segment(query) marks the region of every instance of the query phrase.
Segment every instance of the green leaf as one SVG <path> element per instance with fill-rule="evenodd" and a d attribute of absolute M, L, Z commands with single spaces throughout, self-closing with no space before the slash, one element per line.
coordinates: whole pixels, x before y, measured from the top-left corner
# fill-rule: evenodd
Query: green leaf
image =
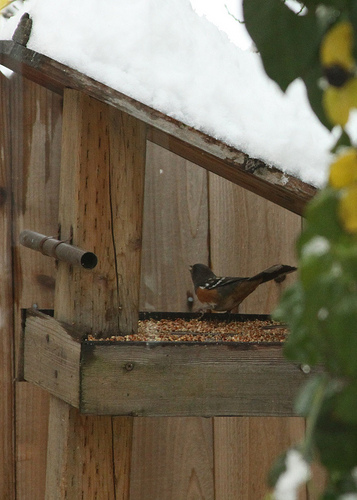
<path fill-rule="evenodd" d="M 312 334 L 313 327 L 310 320 L 306 307 L 304 291 L 299 280 L 284 292 L 277 308 L 274 312 L 273 317 L 278 320 L 286 322 L 289 326 L 290 333 L 284 345 L 284 354 L 287 358 L 303 364 L 315 365 L 319 361 L 321 361 L 318 349 L 318 344 L 316 344 L 316 335 Z"/>
<path fill-rule="evenodd" d="M 333 126 L 330 121 L 326 116 L 324 108 L 322 104 L 323 90 L 320 85 L 321 78 L 323 77 L 322 70 L 318 58 L 316 54 L 314 59 L 304 75 L 301 76 L 305 84 L 310 105 L 313 111 L 316 115 L 320 121 L 328 130 L 332 130 Z"/>
<path fill-rule="evenodd" d="M 265 70 L 269 77 L 276 81 L 284 92 L 289 84 L 298 77 L 303 76 L 311 65 L 317 52 L 320 40 L 320 28 L 314 13 L 309 13 L 304 16 L 299 16 L 293 12 L 280 0 L 244 0 L 243 7 L 245 24 L 261 55 Z"/>
<path fill-rule="evenodd" d="M 357 31 L 357 6 L 356 2 L 352 0 L 352 1 L 347 2 L 349 3 L 349 11 L 348 15 L 349 19 L 353 26 L 355 34 Z M 353 48 L 354 58 L 357 59 L 357 36 L 355 36 L 354 39 L 354 46 Z"/>
<path fill-rule="evenodd" d="M 320 390 L 321 386 L 326 384 L 326 377 L 324 374 L 320 374 L 309 379 L 302 389 L 300 391 L 295 401 L 294 406 L 295 411 L 297 415 L 307 417 L 310 412 L 315 399 L 316 393 Z"/>
<path fill-rule="evenodd" d="M 277 458 L 269 471 L 268 476 L 268 483 L 269 487 L 273 488 L 276 484 L 278 480 L 282 473 L 286 472 L 286 461 L 287 451 L 286 451 Z"/>
<path fill-rule="evenodd" d="M 347 276 L 346 277 L 350 277 L 351 281 L 351 285 L 353 289 L 353 284 L 357 279 L 357 241 L 352 236 L 350 237 L 346 236 L 339 244 L 334 245 L 333 250 L 335 256 L 339 261 L 345 272 Z"/>
<path fill-rule="evenodd" d="M 335 415 L 342 421 L 353 424 L 357 424 L 357 381 L 355 381 L 346 386 L 336 395 L 335 400 Z"/>
<path fill-rule="evenodd" d="M 299 266 L 299 272 L 304 289 L 312 291 L 313 295 L 317 291 L 320 285 L 316 283 L 316 280 L 331 272 L 334 264 L 334 260 L 331 251 L 331 246 L 329 242 L 325 237 L 320 236 L 316 236 L 309 239 L 302 248 L 302 254 Z M 322 307 L 322 303 L 319 305 Z"/>
<path fill-rule="evenodd" d="M 356 331 L 357 319 L 357 298 L 356 291 L 352 294 L 347 283 L 336 281 L 334 285 L 334 292 L 330 289 L 331 300 L 329 308 L 330 313 L 325 325 L 325 365 L 331 372 L 339 376 L 357 378 L 357 335 Z"/>
<path fill-rule="evenodd" d="M 339 241 L 341 237 L 343 238 L 346 233 L 343 230 L 338 217 L 338 207 L 340 195 L 339 191 L 328 187 L 319 192 L 311 201 L 307 206 L 305 211 L 306 223 L 306 228 L 298 242 L 298 249 L 301 253 L 301 248 L 306 242 L 310 238 L 317 235 L 323 236 L 332 241 Z"/>
<path fill-rule="evenodd" d="M 331 471 L 337 471 L 343 473 L 347 473 L 353 468 L 357 466 L 357 424 L 345 423 L 338 419 L 334 412 L 334 397 L 325 402 L 323 411 L 321 412 L 316 425 L 314 436 L 316 446 L 318 450 L 321 463 Z"/>
<path fill-rule="evenodd" d="M 335 9 L 341 9 L 345 8 L 349 1 L 350 0 L 322 0 L 324 1 L 318 0 L 304 0 L 303 4 L 307 6 L 309 8 L 318 6 L 323 4 L 325 8 L 325 6 L 329 6 Z"/>

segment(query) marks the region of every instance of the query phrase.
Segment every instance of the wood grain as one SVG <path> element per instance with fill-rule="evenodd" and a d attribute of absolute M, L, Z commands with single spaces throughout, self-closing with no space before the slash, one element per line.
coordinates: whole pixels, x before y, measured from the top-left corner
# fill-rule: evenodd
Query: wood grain
<path fill-rule="evenodd" d="M 215 175 L 210 174 L 210 225 L 211 259 L 212 267 L 218 275 L 233 276 L 251 276 L 275 264 L 280 264 L 296 265 L 295 241 L 301 229 L 301 221 L 300 217 L 269 202 Z M 239 312 L 244 313 L 270 314 L 277 303 L 282 291 L 296 279 L 296 273 L 288 274 L 283 283 L 269 282 L 262 285 L 240 305 Z"/>
<path fill-rule="evenodd" d="M 188 266 L 199 261 L 208 263 L 208 205 L 207 172 L 152 143 L 148 143 L 146 171 L 143 247 L 141 302 L 141 307 L 146 310 L 187 311 L 187 292 L 192 295 L 193 291 Z M 134 418 L 130 500 L 203 499 L 210 500 L 214 498 L 213 488 L 212 449 L 212 420 L 199 418 L 144 418 Z"/>
<path fill-rule="evenodd" d="M 88 327 L 97 335 L 118 329 L 127 333 L 133 332 L 137 329 L 142 237 L 141 238 L 144 184 L 144 171 L 146 142 L 144 125 L 115 109 L 76 91 L 68 90 L 64 129 L 62 152 L 60 197 L 61 203 L 61 235 L 65 240 L 73 233 L 73 244 L 94 252 L 98 258 L 98 266 L 90 272 L 79 267 L 69 269 L 67 264 L 60 262 L 58 268 L 56 317 L 68 322 L 70 313 L 81 327 Z"/>
<path fill-rule="evenodd" d="M 201 133 L 201 137 L 212 147 L 207 147 L 199 141 L 192 140 L 191 136 L 183 139 L 173 133 L 171 135 L 162 130 L 150 126 L 148 133 L 148 137 L 151 141 L 184 158 L 233 183 L 238 185 L 299 215 L 303 215 L 306 204 L 316 193 L 316 188 L 305 183 L 299 179 L 284 173 L 280 170 L 271 166 L 267 167 L 262 161 L 245 155 L 242 158 L 242 153 Z"/>
<path fill-rule="evenodd" d="M 78 410 L 71 407 L 66 403 L 51 396 L 50 405 L 49 433 L 47 461 L 46 490 L 46 499 L 82 498 L 110 500 L 116 499 L 114 482 L 112 446 L 112 422 L 110 417 L 87 417 L 79 415 Z M 62 470 L 62 474 L 57 473 Z"/>
<path fill-rule="evenodd" d="M 189 311 L 188 296 L 193 296 L 193 290 L 189 267 L 197 261 L 208 262 L 208 248 L 207 243 L 208 221 L 207 217 L 208 203 L 206 171 L 149 142 L 147 146 L 143 232 L 143 247 L 142 264 L 140 309 L 148 311 Z"/>
<path fill-rule="evenodd" d="M 282 452 L 301 440 L 304 434 L 305 427 L 303 419 L 268 417 L 263 418 L 255 417 L 228 418 L 216 417 L 214 421 L 215 453 L 215 461 L 217 473 L 215 485 L 215 499 L 220 500 L 235 498 L 250 499 L 261 498 L 268 489 L 266 485 L 267 471 L 277 457 L 277 453 Z M 221 447 L 221 443 L 227 445 Z M 306 497 L 301 495 L 300 499 Z"/>
<path fill-rule="evenodd" d="M 0 141 L 2 154 L 0 164 L 0 299 L 0 419 L 1 423 L 0 430 L 0 498 L 15 499 L 15 459 L 14 440 L 15 436 L 14 419 L 15 404 L 14 397 L 13 335 L 13 287 L 12 264 L 12 223 L 11 168 L 10 137 L 9 89 L 8 81 L 0 72 Z"/>
<path fill-rule="evenodd" d="M 98 257 L 98 266 L 91 272 L 59 263 L 55 299 L 55 317 L 88 329 L 96 334 L 104 334 L 115 329 L 128 333 L 136 331 L 139 305 L 142 219 L 146 138 L 146 130 L 143 124 L 125 114 L 82 93 L 72 90 L 66 90 L 64 102 L 60 194 L 60 220 L 62 237 L 73 235 L 73 244 L 92 250 Z M 52 399 L 49 426 L 49 439 L 46 491 L 46 499 L 66 498 L 111 499 L 128 498 L 127 485 L 117 496 L 114 457 L 120 456 L 122 460 L 120 467 L 130 471 L 130 458 L 127 448 L 114 451 L 113 434 L 113 422 L 111 417 L 83 417 L 72 407 L 61 405 L 61 411 L 55 411 L 59 404 Z M 52 460 L 56 453 L 60 455 L 57 461 Z M 60 450 L 55 449 L 59 442 Z"/>
<path fill-rule="evenodd" d="M 29 310 L 26 317 L 24 332 L 24 375 L 25 379 L 40 386 L 53 395 L 80 409 L 81 413 L 97 415 L 172 416 L 257 415 L 293 415 L 293 400 L 301 385 L 308 378 L 297 366 L 283 358 L 281 344 L 272 345 L 240 343 L 139 342 L 87 341 L 76 328 L 39 312 Z"/>
<path fill-rule="evenodd" d="M 113 456 L 115 488 L 116 499 L 121 500 L 130 500 L 131 468 L 131 463 L 133 439 L 133 429 L 134 421 L 133 417 L 112 417 L 113 449 Z"/>
<path fill-rule="evenodd" d="M 11 136 L 11 149 L 12 189 L 14 213 L 12 230 L 13 238 L 14 308 L 14 348 L 15 370 L 17 370 L 21 331 L 21 309 L 30 307 L 35 304 L 40 308 L 53 308 L 55 264 L 53 260 L 39 254 L 34 256 L 31 251 L 19 245 L 18 236 L 26 226 L 50 235 L 57 235 L 58 211 L 58 186 L 60 157 L 62 98 L 15 74 L 10 80 Z M 47 393 L 31 384 L 16 382 L 16 414 L 14 418 L 16 429 L 16 492 L 18 500 L 43 499 L 45 486 L 47 436 L 49 398 Z"/>
<path fill-rule="evenodd" d="M 24 379 L 41 387 L 51 394 L 78 408 L 79 406 L 81 345 L 80 338 L 70 326 L 61 324 L 53 318 L 43 314 L 29 311 L 27 314 L 24 337 Z"/>
<path fill-rule="evenodd" d="M 135 430 L 133 446 L 132 476 L 130 494 L 131 500 L 185 500 L 214 500 L 212 430 L 211 419 L 189 418 L 151 418 L 135 419 Z"/>
<path fill-rule="evenodd" d="M 0 46 L 0 62 L 6 66 L 47 88 L 62 95 L 65 88 L 71 88 L 82 91 L 91 96 L 115 107 L 133 116 L 149 125 L 151 129 L 151 140 L 216 173 L 231 180 L 292 211 L 301 214 L 307 201 L 314 195 L 315 189 L 307 184 L 274 168 L 269 167 L 262 162 L 245 154 L 209 136 L 155 110 L 96 81 L 41 54 L 32 51 L 20 45 L 10 41 L 1 41 Z M 188 157 L 184 151 L 188 152 Z"/>
<path fill-rule="evenodd" d="M 294 244 L 295 239 L 301 228 L 301 221 L 298 217 L 210 173 L 209 177 L 210 201 L 211 261 L 214 270 L 219 274 L 249 276 L 275 263 L 295 264 Z M 215 478 L 216 500 L 224 500 L 228 498 L 239 498 L 243 500 L 263 498 L 267 491 L 267 474 L 275 458 L 291 444 L 298 441 L 304 430 L 304 420 L 299 418 L 237 417 L 233 419 L 214 418 Z M 295 278 L 293 273 L 283 284 L 269 283 L 264 284 L 242 303 L 239 312 L 270 313 L 276 304 L 282 289 Z M 227 440 L 229 435 L 234 436 L 229 441 L 230 447 Z"/>
<path fill-rule="evenodd" d="M 195 344 L 167 344 L 147 343 L 142 346 L 137 345 L 109 343 L 85 342 L 83 346 L 82 359 L 81 392 L 80 408 L 83 413 L 104 415 L 165 416 L 263 415 L 293 415 L 293 400 L 306 377 L 299 368 L 283 358 L 281 346 L 270 347 L 266 346 Z"/>

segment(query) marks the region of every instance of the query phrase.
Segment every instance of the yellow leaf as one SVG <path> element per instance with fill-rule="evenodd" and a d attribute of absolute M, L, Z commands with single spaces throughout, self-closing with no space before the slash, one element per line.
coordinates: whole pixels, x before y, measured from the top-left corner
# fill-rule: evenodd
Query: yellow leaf
<path fill-rule="evenodd" d="M 348 120 L 350 109 L 357 107 L 357 78 L 351 78 L 343 87 L 335 87 L 329 86 L 325 91 L 323 95 L 323 105 L 328 118 L 332 124 L 345 126 Z"/>
<path fill-rule="evenodd" d="M 353 56 L 353 28 L 351 22 L 343 21 L 334 25 L 327 33 L 322 41 L 320 49 L 320 58 L 321 62 L 324 67 L 335 66 L 340 66 L 346 70 L 350 70 L 354 67 L 355 63 Z"/>
<path fill-rule="evenodd" d="M 338 189 L 349 186 L 350 185 L 357 181 L 357 150 L 354 148 L 349 148 L 345 152 L 338 157 L 330 166 L 329 181 L 330 185 L 335 188 Z"/>
<path fill-rule="evenodd" d="M 10 4 L 15 0 L 0 0 L 0 11 L 7 7 Z"/>

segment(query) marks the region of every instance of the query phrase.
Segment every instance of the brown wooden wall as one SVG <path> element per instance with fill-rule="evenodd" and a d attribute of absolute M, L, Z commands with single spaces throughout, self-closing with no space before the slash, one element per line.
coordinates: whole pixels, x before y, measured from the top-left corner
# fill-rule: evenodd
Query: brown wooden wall
<path fill-rule="evenodd" d="M 1 76 L 0 138 L 1 142 L 0 187 L 1 234 L 0 243 L 0 375 L 1 388 L 0 411 L 0 498 L 12 500 L 44 500 L 49 398 L 43 391 L 25 382 L 12 380 L 18 375 L 18 354 L 20 347 L 21 309 L 36 305 L 40 308 L 53 308 L 55 265 L 51 259 L 18 246 L 18 235 L 25 227 L 49 235 L 57 235 L 58 196 L 61 132 L 61 98 L 17 76 L 8 81 Z M 188 266 L 197 262 L 210 263 L 219 274 L 249 275 L 278 262 L 295 264 L 293 243 L 301 224 L 300 218 L 148 142 L 145 193 L 141 301 L 141 310 L 187 311 L 187 295 L 193 292 Z M 142 418 L 124 419 L 115 416 L 112 420 L 113 432 L 119 442 L 128 447 L 130 455 L 130 470 L 122 470 L 118 464 L 119 476 L 116 500 L 257 500 L 264 497 L 266 473 L 273 459 L 291 443 L 297 442 L 304 432 L 304 420 L 296 418 Z M 263 286 L 241 305 L 241 312 L 270 313 L 283 287 L 274 282 Z M 92 498 L 87 491 L 86 500 Z"/>

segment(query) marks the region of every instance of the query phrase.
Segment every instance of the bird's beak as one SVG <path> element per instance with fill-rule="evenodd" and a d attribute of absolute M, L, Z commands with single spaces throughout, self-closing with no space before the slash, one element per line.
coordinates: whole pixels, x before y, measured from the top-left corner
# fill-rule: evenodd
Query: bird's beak
<path fill-rule="evenodd" d="M 193 267 L 191 264 L 189 267 L 190 272 L 192 273 L 192 269 Z"/>

